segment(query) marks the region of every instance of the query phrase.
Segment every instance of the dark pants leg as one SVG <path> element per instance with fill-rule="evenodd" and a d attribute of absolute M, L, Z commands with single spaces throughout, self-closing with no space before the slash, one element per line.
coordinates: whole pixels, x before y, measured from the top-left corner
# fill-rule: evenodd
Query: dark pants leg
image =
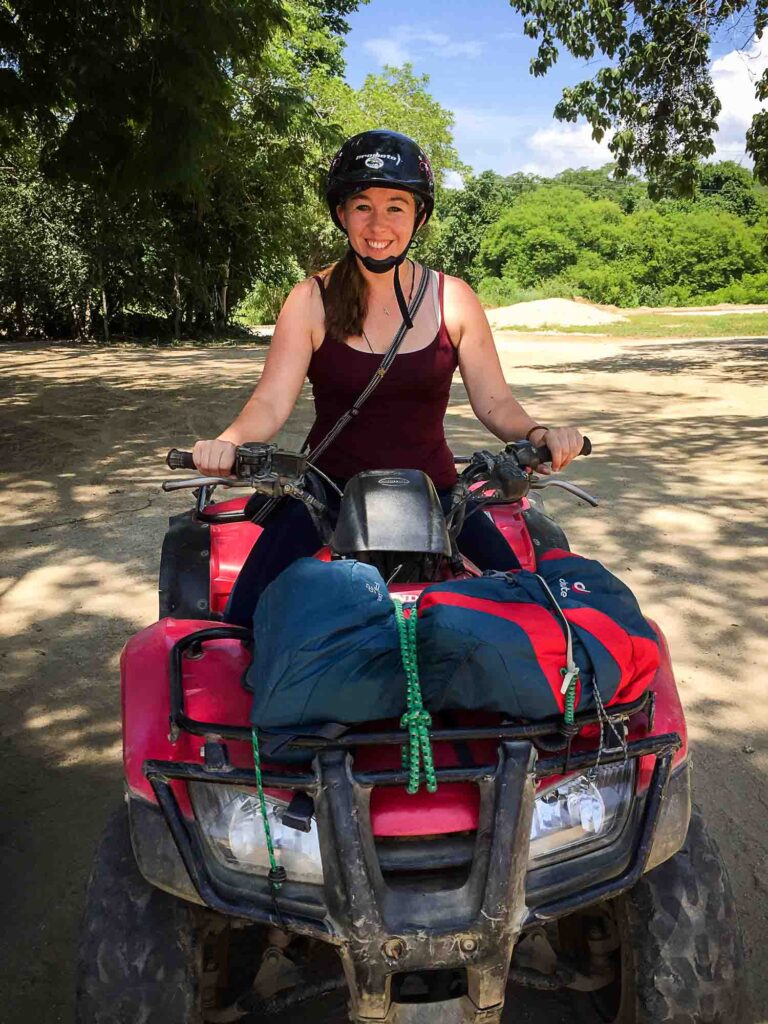
<path fill-rule="evenodd" d="M 459 551 L 472 561 L 481 570 L 495 569 L 500 571 L 519 570 L 521 566 L 517 557 L 498 528 L 484 510 L 476 510 L 475 502 L 469 501 L 467 511 L 467 516 L 458 538 Z M 444 511 L 449 508 L 451 492 L 439 492 Z"/>
<path fill-rule="evenodd" d="M 289 565 L 299 558 L 312 556 L 321 546 L 320 538 L 307 510 L 298 500 L 287 500 L 269 518 L 256 544 L 246 559 L 233 587 L 224 615 L 226 622 L 248 627 L 252 625 L 253 613 L 258 599 L 265 588 Z"/>

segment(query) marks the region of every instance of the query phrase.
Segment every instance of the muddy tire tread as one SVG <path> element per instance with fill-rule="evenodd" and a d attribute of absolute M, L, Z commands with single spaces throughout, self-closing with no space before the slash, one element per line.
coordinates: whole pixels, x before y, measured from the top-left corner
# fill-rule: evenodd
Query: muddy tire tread
<path fill-rule="evenodd" d="M 615 1024 L 736 1024 L 744 1020 L 744 950 L 732 890 L 717 845 L 706 830 L 700 810 L 694 808 L 686 842 L 676 855 L 647 874 L 622 900 L 625 915 L 626 938 L 634 955 L 634 979 L 631 1006 L 621 1013 Z"/>
<path fill-rule="evenodd" d="M 127 811 L 125 805 L 110 818 L 97 850 L 89 882 L 78 954 L 76 1001 L 76 1024 L 197 1024 L 201 1019 L 197 981 L 201 964 L 201 951 L 197 943 L 192 909 L 180 900 L 151 886 L 138 871 L 131 844 Z"/>

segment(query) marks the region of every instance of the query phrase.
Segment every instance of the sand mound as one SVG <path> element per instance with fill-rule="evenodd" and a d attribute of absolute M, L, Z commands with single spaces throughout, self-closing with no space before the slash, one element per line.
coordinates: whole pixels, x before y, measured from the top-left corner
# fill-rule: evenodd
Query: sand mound
<path fill-rule="evenodd" d="M 485 311 L 492 328 L 501 329 L 514 326 L 533 328 L 548 326 L 589 326 L 624 321 L 626 317 L 587 303 L 559 298 L 553 298 L 519 303 Z"/>

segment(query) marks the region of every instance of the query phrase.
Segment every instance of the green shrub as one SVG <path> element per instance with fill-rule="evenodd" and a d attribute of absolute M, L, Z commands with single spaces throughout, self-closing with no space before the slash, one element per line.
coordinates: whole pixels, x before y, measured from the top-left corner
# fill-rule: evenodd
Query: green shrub
<path fill-rule="evenodd" d="M 547 186 L 522 194 L 502 216 L 489 227 L 480 246 L 479 261 L 486 275 L 516 278 L 523 285 L 537 287 L 542 280 L 562 275 L 587 252 L 592 252 L 604 261 L 620 259 L 627 246 L 625 223 L 627 218 L 618 205 L 608 200 L 590 200 L 578 189 L 555 186 Z"/>
<path fill-rule="evenodd" d="M 505 306 L 521 302 L 531 301 L 545 297 L 539 288 L 524 288 L 516 281 L 510 278 L 484 277 L 478 287 L 478 296 L 482 304 L 487 307 L 496 307 Z"/>
<path fill-rule="evenodd" d="M 591 261 L 581 260 L 577 265 L 569 270 L 568 277 L 578 294 L 583 296 L 594 302 L 626 307 L 633 307 L 639 305 L 639 286 L 633 266 L 619 263 L 613 264 L 591 265 Z"/>
<path fill-rule="evenodd" d="M 304 276 L 296 262 L 292 260 L 288 276 L 276 283 L 258 281 L 238 306 L 233 320 L 245 326 L 253 326 L 261 324 L 274 324 L 285 300 L 292 289 Z"/>
<path fill-rule="evenodd" d="M 692 295 L 690 287 L 684 284 L 677 284 L 661 290 L 659 305 L 666 306 L 686 306 L 695 304 Z"/>
<path fill-rule="evenodd" d="M 768 304 L 768 272 L 743 275 L 741 279 L 723 288 L 697 296 L 692 300 L 692 304 L 701 305 L 714 305 L 722 303 L 743 304 Z"/>

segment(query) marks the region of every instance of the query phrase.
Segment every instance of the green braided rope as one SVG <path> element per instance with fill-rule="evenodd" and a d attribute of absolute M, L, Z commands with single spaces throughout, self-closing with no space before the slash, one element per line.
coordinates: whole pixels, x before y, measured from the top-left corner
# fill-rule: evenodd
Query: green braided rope
<path fill-rule="evenodd" d="M 254 760 L 254 767 L 261 814 L 271 870 L 269 875 L 276 876 L 282 872 L 275 856 L 271 830 L 268 819 L 268 815 L 262 779 L 261 762 L 257 731 L 254 727 L 252 733 L 252 741 Z M 281 888 L 281 882 L 270 879 L 273 888 L 277 889 Z"/>
<path fill-rule="evenodd" d="M 576 686 L 578 678 L 578 674 L 571 679 L 571 680 L 565 695 L 564 722 L 569 725 L 574 723 L 576 692 Z M 567 669 L 561 669 L 561 676 L 566 676 Z"/>
<path fill-rule="evenodd" d="M 403 748 L 403 767 L 409 770 L 409 779 L 406 790 L 409 794 L 414 794 L 419 790 L 421 761 L 423 763 L 427 792 L 436 792 L 437 786 L 429 731 L 432 723 L 431 717 L 424 707 L 419 680 L 416 637 L 417 619 L 416 611 L 414 607 L 406 620 L 403 605 L 395 600 L 394 605 L 402 659 L 407 682 L 407 710 L 401 719 L 400 726 L 408 731 L 408 739 Z"/>

